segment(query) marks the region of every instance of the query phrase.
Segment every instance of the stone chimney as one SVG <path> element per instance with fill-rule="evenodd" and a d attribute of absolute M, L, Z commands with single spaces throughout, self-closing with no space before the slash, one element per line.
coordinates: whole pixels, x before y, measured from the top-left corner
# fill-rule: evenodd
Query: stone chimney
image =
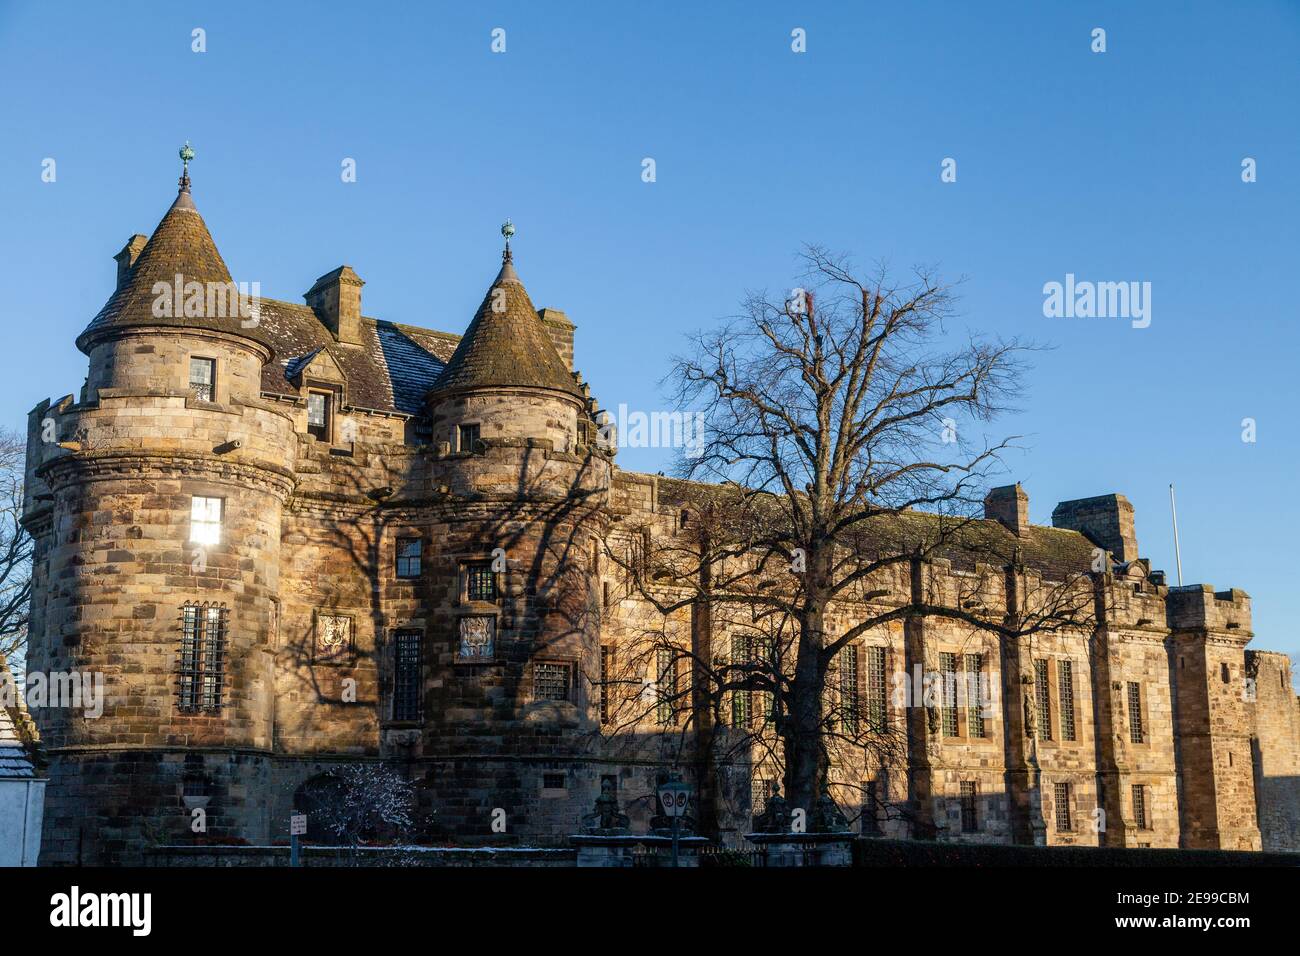
<path fill-rule="evenodd" d="M 1077 531 L 1083 534 L 1097 545 L 1111 552 L 1119 563 L 1129 563 L 1139 557 L 1134 520 L 1134 508 L 1124 495 L 1117 494 L 1060 502 L 1052 512 L 1052 523 L 1054 527 Z"/>
<path fill-rule="evenodd" d="M 114 257 L 117 263 L 117 288 L 122 289 L 129 277 L 131 269 L 147 242 L 147 237 L 140 234 L 134 234 L 118 254 Z"/>
<path fill-rule="evenodd" d="M 305 295 L 306 304 L 315 311 L 319 319 L 332 333 L 336 341 L 344 344 L 361 345 L 361 290 L 364 283 L 350 266 L 344 265 L 320 277 Z"/>
<path fill-rule="evenodd" d="M 1019 538 L 1026 535 L 1030 526 L 1028 511 L 1028 496 L 1019 483 L 1009 486 L 1004 486 L 992 489 L 984 498 L 984 515 L 986 519 L 996 520 Z"/>
<path fill-rule="evenodd" d="M 559 310 L 547 308 L 538 309 L 538 315 L 545 327 L 547 332 L 561 357 L 566 363 L 571 371 L 574 369 L 574 338 L 575 326 L 567 319 L 567 315 Z"/>

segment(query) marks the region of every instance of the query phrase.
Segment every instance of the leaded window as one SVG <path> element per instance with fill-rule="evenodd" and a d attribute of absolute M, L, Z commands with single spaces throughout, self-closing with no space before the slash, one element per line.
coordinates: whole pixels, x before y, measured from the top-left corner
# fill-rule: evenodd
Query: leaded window
<path fill-rule="evenodd" d="M 1131 743 L 1142 743 L 1144 738 L 1143 716 L 1142 714 L 1140 684 L 1136 682 L 1128 682 L 1127 689 L 1130 737 Z"/>
<path fill-rule="evenodd" d="M 223 517 L 224 499 L 216 497 L 191 496 L 190 544 L 211 545 L 220 543 Z"/>
<path fill-rule="evenodd" d="M 394 637 L 394 655 L 395 659 L 393 705 L 393 720 L 398 721 L 419 721 L 421 714 L 422 653 L 422 633 L 418 630 L 399 630 Z"/>
<path fill-rule="evenodd" d="M 981 689 L 981 681 L 983 666 L 983 654 L 966 654 L 965 659 L 967 690 L 967 715 L 968 737 L 981 738 L 985 736 L 984 705 L 984 695 Z"/>
<path fill-rule="evenodd" d="M 472 602 L 495 602 L 497 598 L 496 573 L 492 571 L 491 561 L 471 562 L 465 566 L 466 584 L 466 599 Z"/>
<path fill-rule="evenodd" d="M 845 733 L 857 735 L 859 722 L 859 647 L 851 644 L 844 647 L 840 653 L 839 670 L 841 722 L 841 728 Z"/>
<path fill-rule="evenodd" d="M 189 368 L 189 387 L 198 399 L 210 402 L 214 401 L 215 372 L 216 359 L 207 358 L 191 357 Z"/>
<path fill-rule="evenodd" d="M 869 730 L 874 733 L 885 733 L 887 722 L 886 655 L 886 649 L 882 646 L 867 646 L 866 673 L 867 715 Z"/>
<path fill-rule="evenodd" d="M 418 578 L 422 571 L 422 541 L 418 538 L 399 538 L 397 542 L 396 565 L 396 575 L 400 578 Z"/>
<path fill-rule="evenodd" d="M 1052 740 L 1050 704 L 1050 690 L 1048 664 L 1047 660 L 1036 660 L 1034 664 L 1035 672 L 1035 686 L 1037 734 L 1040 739 L 1047 740 Z"/>
<path fill-rule="evenodd" d="M 958 737 L 958 720 L 956 694 L 957 687 L 956 674 L 956 654 L 945 652 L 940 654 L 940 669 L 942 684 L 942 704 L 941 711 L 943 736 Z"/>
<path fill-rule="evenodd" d="M 182 636 L 179 659 L 178 709 L 184 713 L 219 713 L 222 705 L 225 639 L 228 615 L 227 609 L 212 605 L 187 604 L 182 607 Z"/>
<path fill-rule="evenodd" d="M 1072 660 L 1059 660 L 1058 665 L 1058 679 L 1062 738 L 1067 741 L 1076 741 L 1075 706 Z"/>
<path fill-rule="evenodd" d="M 307 431 L 319 441 L 326 442 L 330 441 L 330 395 L 324 392 L 313 391 L 308 393 L 307 400 Z"/>
<path fill-rule="evenodd" d="M 733 666 L 733 681 L 743 681 L 748 682 L 749 672 L 740 669 L 753 663 L 753 644 L 748 635 L 733 635 L 731 639 L 731 662 Z M 731 723 L 733 727 L 744 727 L 750 723 L 752 700 L 750 689 L 737 689 L 730 692 Z"/>

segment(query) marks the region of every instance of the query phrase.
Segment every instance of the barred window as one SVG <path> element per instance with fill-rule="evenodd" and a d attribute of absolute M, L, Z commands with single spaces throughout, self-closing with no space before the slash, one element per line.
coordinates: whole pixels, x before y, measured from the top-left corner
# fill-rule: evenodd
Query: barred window
<path fill-rule="evenodd" d="M 841 728 L 845 733 L 857 735 L 859 722 L 859 647 L 851 644 L 841 649 L 839 661 Z"/>
<path fill-rule="evenodd" d="M 731 723 L 733 727 L 743 727 L 749 724 L 752 712 L 752 703 L 751 692 L 746 689 L 732 690 L 730 703 L 731 715 Z M 753 663 L 753 643 L 748 635 L 733 635 L 731 641 L 731 662 L 734 668 Z M 732 681 L 746 680 L 748 675 L 745 671 L 733 671 Z"/>
<path fill-rule="evenodd" d="M 216 359 L 191 357 L 189 369 L 189 387 L 195 393 L 195 397 L 201 400 L 210 402 L 214 401 L 215 369 Z"/>
<path fill-rule="evenodd" d="M 942 706 L 941 711 L 943 736 L 952 737 L 958 736 L 958 718 L 956 702 L 956 654 L 944 652 L 940 654 L 940 669 L 942 684 Z"/>
<path fill-rule="evenodd" d="M 1052 741 L 1050 705 L 1050 686 L 1048 672 L 1048 662 L 1044 660 L 1036 660 L 1034 664 L 1035 672 L 1037 721 L 1037 734 L 1040 739 Z"/>
<path fill-rule="evenodd" d="M 674 648 L 657 648 L 656 659 L 656 721 L 662 725 L 674 724 L 675 718 L 676 699 L 678 692 L 677 657 Z"/>
<path fill-rule="evenodd" d="M 421 715 L 422 633 L 418 630 L 398 630 L 394 636 L 394 655 L 395 659 L 393 705 L 393 721 L 418 721 Z"/>
<path fill-rule="evenodd" d="M 1127 687 L 1130 739 L 1132 743 L 1142 743 L 1144 738 L 1143 718 L 1142 714 L 1140 684 L 1136 682 L 1128 682 Z"/>
<path fill-rule="evenodd" d="M 1068 832 L 1072 830 L 1071 800 L 1072 784 L 1066 783 L 1055 783 L 1054 788 L 1055 820 L 1057 831 Z"/>
<path fill-rule="evenodd" d="M 178 708 L 183 713 L 219 713 L 222 705 L 222 696 L 225 638 L 229 611 L 219 606 L 188 604 L 182 607 L 182 638 L 180 650 Z"/>
<path fill-rule="evenodd" d="M 571 667 L 564 663 L 538 662 L 533 664 L 534 698 L 538 700 L 567 701 L 570 696 L 570 681 Z"/>
<path fill-rule="evenodd" d="M 1132 785 L 1132 791 L 1133 811 L 1135 824 L 1138 829 L 1149 829 L 1146 806 L 1146 800 L 1145 787 L 1141 785 Z"/>
<path fill-rule="evenodd" d="M 600 652 L 600 693 L 599 710 L 601 723 L 606 724 L 610 722 L 612 710 L 612 684 L 614 668 L 615 654 L 613 645 L 602 645 Z"/>
<path fill-rule="evenodd" d="M 882 646 L 867 646 L 866 673 L 867 715 L 869 730 L 874 733 L 885 733 L 887 722 L 886 669 L 886 649 Z"/>
<path fill-rule="evenodd" d="M 496 573 L 492 571 L 491 561 L 482 561 L 465 564 L 464 569 L 466 584 L 466 597 L 468 601 L 477 602 L 495 602 L 497 598 Z"/>
<path fill-rule="evenodd" d="M 191 512 L 190 543 L 204 545 L 220 543 L 224 508 L 224 499 L 216 497 L 191 496 Z"/>
<path fill-rule="evenodd" d="M 962 832 L 974 832 L 978 830 L 977 809 L 977 786 L 975 781 L 963 781 L 960 785 L 961 825 Z"/>
<path fill-rule="evenodd" d="M 396 567 L 396 575 L 400 578 L 417 578 L 421 575 L 422 553 L 422 541 L 418 538 L 399 538 L 397 542 Z"/>
<path fill-rule="evenodd" d="M 968 737 L 981 738 L 985 736 L 985 727 L 983 707 L 983 696 L 980 683 L 983 670 L 983 654 L 966 654 L 965 659 L 965 666 L 967 677 L 967 713 Z"/>
<path fill-rule="evenodd" d="M 1076 736 L 1074 688 L 1073 679 L 1072 660 L 1059 660 L 1058 665 L 1058 679 L 1062 738 L 1067 741 L 1076 741 Z"/>
<path fill-rule="evenodd" d="M 777 780 L 770 778 L 751 777 L 751 813 L 756 816 L 765 812 L 768 799 L 777 791 Z"/>

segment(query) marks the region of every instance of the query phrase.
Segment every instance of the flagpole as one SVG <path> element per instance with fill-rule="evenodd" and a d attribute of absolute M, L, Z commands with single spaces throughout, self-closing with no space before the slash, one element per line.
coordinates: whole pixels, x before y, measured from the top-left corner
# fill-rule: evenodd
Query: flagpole
<path fill-rule="evenodd" d="M 1178 583 L 1179 588 L 1183 586 L 1183 580 L 1177 520 L 1174 486 L 1171 482 L 1169 487 L 1172 519 Z"/>

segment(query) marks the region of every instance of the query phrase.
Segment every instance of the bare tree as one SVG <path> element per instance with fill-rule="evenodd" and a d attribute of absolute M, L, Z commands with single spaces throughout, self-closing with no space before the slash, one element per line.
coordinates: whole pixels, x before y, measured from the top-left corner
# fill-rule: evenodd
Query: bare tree
<path fill-rule="evenodd" d="M 23 438 L 14 431 L 0 431 L 0 656 L 9 660 L 16 671 L 23 671 L 28 627 L 31 590 L 31 565 L 33 541 L 21 524 L 26 446 Z"/>
<path fill-rule="evenodd" d="M 781 772 L 790 806 L 813 808 L 825 793 L 836 749 L 867 749 L 881 762 L 898 761 L 907 737 L 860 709 L 842 651 L 868 632 L 930 618 L 1014 640 L 1034 633 L 1091 627 L 1095 599 L 1087 567 L 1050 576 L 1023 568 L 1018 551 L 980 521 L 984 493 L 1014 438 L 988 442 L 983 430 L 1019 396 L 1028 344 L 949 336 L 945 326 L 954 304 L 952 288 L 922 270 L 906 285 L 893 284 L 884 269 L 859 279 L 847 258 L 808 246 L 801 287 L 779 300 L 751 293 L 739 318 L 694 337 L 692 354 L 678 360 L 672 377 L 679 406 L 701 411 L 707 427 L 703 443 L 679 462 L 681 518 L 673 533 L 657 540 L 628 527 L 610 538 L 608 553 L 624 570 L 632 588 L 662 615 L 660 628 L 638 628 L 615 674 L 626 724 L 668 724 L 680 730 L 727 724 L 729 745 L 758 746 Z M 956 555 L 980 573 L 963 576 L 955 586 L 926 573 L 930 564 Z M 728 634 L 729 648 L 702 645 L 698 634 Z M 633 691 L 650 660 L 654 686 Z"/>

